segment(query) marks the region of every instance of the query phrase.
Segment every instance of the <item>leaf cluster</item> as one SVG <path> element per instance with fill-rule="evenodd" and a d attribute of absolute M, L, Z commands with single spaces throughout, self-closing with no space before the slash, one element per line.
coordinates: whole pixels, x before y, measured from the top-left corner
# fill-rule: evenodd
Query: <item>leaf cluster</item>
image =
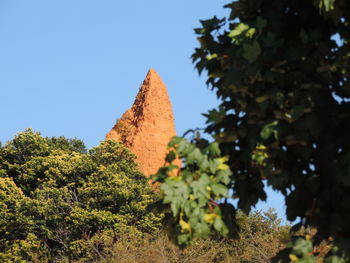
<path fill-rule="evenodd" d="M 315 243 L 331 238 L 345 244 L 350 236 L 350 158 L 350 79 L 350 3 L 344 0 L 301 1 L 283 0 L 238 0 L 226 5 L 230 12 L 229 17 L 222 19 L 214 18 L 202 21 L 202 27 L 195 29 L 200 45 L 191 56 L 199 73 L 206 72 L 208 76 L 207 83 L 221 101 L 219 107 L 206 113 L 207 123 L 205 132 L 213 137 L 221 152 L 217 158 L 228 157 L 226 164 L 230 167 L 230 182 L 225 185 L 238 200 L 237 207 L 230 212 L 234 223 L 234 211 L 238 208 L 248 213 L 257 202 L 266 199 L 264 181 L 274 189 L 281 192 L 285 197 L 287 220 L 299 222 L 294 229 L 304 226 L 316 227 L 317 231 Z M 193 174 L 187 163 L 188 155 L 181 155 L 178 150 L 179 157 L 184 159 L 185 166 L 180 170 L 188 171 Z M 162 188 L 166 190 L 171 179 L 165 179 Z M 162 199 L 167 202 L 176 199 L 177 195 Z M 179 210 L 183 209 L 185 202 L 180 202 Z M 208 204 L 204 209 L 209 213 L 211 208 Z M 212 174 L 214 180 L 218 175 Z"/>
<path fill-rule="evenodd" d="M 14 139 L 10 141 L 0 148 L 0 262 L 14 262 L 20 260 L 32 261 L 34 255 L 39 262 L 52 261 L 57 261 L 61 258 L 80 259 L 92 260 L 89 256 L 91 252 L 84 242 L 85 238 L 92 238 L 101 232 L 115 240 L 119 234 L 125 231 L 152 232 L 157 230 L 159 219 L 152 214 L 147 213 L 146 206 L 154 199 L 154 195 L 147 182 L 146 178 L 138 171 L 134 156 L 130 151 L 114 141 L 101 142 L 99 146 L 87 151 L 81 141 L 75 139 L 71 140 L 63 138 L 44 138 L 39 134 L 29 129 L 16 135 Z"/>
<path fill-rule="evenodd" d="M 177 240 L 179 244 L 187 244 L 191 241 L 192 237 L 208 236 L 211 228 L 215 229 L 225 235 L 229 234 L 234 235 L 238 233 L 235 225 L 231 224 L 229 220 L 225 223 L 226 218 L 222 216 L 222 210 L 233 209 L 233 206 L 227 203 L 218 204 L 216 200 L 229 197 L 229 185 L 231 172 L 226 162 L 228 158 L 220 157 L 221 152 L 217 143 L 213 143 L 209 144 L 206 140 L 197 138 L 196 142 L 192 143 L 181 137 L 174 137 L 168 146 L 172 149 L 166 158 L 170 166 L 159 169 L 158 173 L 152 177 L 153 180 L 164 183 L 159 187 L 164 197 L 163 204 L 168 204 L 174 217 L 178 218 L 178 223 L 177 230 L 179 233 Z M 176 159 L 184 159 L 184 166 L 178 174 L 171 177 L 167 176 L 180 168 L 176 165 L 171 164 Z"/>

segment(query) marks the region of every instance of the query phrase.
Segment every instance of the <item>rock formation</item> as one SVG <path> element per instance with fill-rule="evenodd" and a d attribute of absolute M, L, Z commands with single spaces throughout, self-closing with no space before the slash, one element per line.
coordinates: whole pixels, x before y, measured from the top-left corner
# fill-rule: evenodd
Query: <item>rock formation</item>
<path fill-rule="evenodd" d="M 167 145 L 170 139 L 176 134 L 175 129 L 173 112 L 166 87 L 155 70 L 150 69 L 141 87 L 131 108 L 125 112 L 106 136 L 106 140 L 113 140 L 120 141 L 134 153 L 137 157 L 137 162 L 141 171 L 147 176 L 156 173 L 159 167 L 164 166 L 164 159 L 167 152 Z"/>

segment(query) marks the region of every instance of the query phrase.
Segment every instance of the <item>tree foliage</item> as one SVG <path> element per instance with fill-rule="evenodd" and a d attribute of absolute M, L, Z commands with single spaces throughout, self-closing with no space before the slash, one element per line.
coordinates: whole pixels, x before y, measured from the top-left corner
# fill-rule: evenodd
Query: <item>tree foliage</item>
<path fill-rule="evenodd" d="M 242 228 L 239 239 L 232 239 L 215 236 L 210 239 L 195 239 L 192 245 L 182 248 L 178 247 L 167 237 L 166 233 L 162 231 L 155 237 L 152 235 L 145 235 L 141 238 L 130 233 L 126 232 L 118 242 L 107 243 L 103 252 L 103 260 L 97 262 L 136 263 L 203 263 L 201 262 L 214 263 L 249 262 L 254 263 L 265 263 L 276 254 L 283 245 L 283 241 L 288 237 L 288 231 L 289 227 L 282 226 L 272 210 L 268 214 L 263 214 L 256 212 L 248 216 L 238 211 L 237 217 L 241 224 Z M 92 241 L 90 245 L 95 245 Z"/>
<path fill-rule="evenodd" d="M 75 139 L 55 138 L 45 138 L 30 130 L 26 130 L 0 148 L 0 262 L 15 262 L 34 261 L 41 262 L 79 259 L 81 261 L 92 261 L 102 247 L 92 249 L 88 245 L 87 240 L 103 236 L 115 241 L 122 232 L 129 231 L 139 233 L 153 232 L 159 228 L 159 219 L 146 211 L 146 207 L 154 198 L 154 194 L 149 186 L 145 177 L 138 171 L 134 155 L 120 144 L 112 141 L 103 142 L 98 146 L 88 151 L 80 140 Z"/>
<path fill-rule="evenodd" d="M 215 139 L 212 143 L 196 137 L 190 142 L 185 139 L 174 138 L 169 146 L 173 148 L 172 158 L 180 157 L 184 164 L 176 177 L 169 177 L 169 171 L 175 168 L 171 165 L 159 170 L 154 179 L 162 182 L 163 204 L 170 204 L 174 218 L 177 223 L 179 243 L 187 244 L 194 236 L 206 236 L 212 228 L 222 234 L 237 234 L 235 214 L 237 209 L 249 212 L 259 200 L 266 200 L 264 181 L 274 189 L 280 191 L 285 197 L 287 220 L 299 221 L 295 229 L 305 226 L 314 227 L 318 230 L 314 240 L 317 244 L 322 240 L 333 239 L 335 244 L 333 257 L 326 262 L 342 262 L 340 258 L 346 252 L 350 239 L 350 139 L 349 135 L 350 129 L 350 2 L 343 0 L 301 1 L 283 0 L 238 0 L 226 5 L 232 11 L 227 19 L 214 18 L 201 21 L 202 27 L 195 29 L 200 45 L 192 56 L 199 73 L 206 71 L 208 75 L 207 83 L 221 101 L 219 107 L 205 114 L 208 123 L 204 131 Z M 286 261 L 315 262 L 311 242 L 305 237 L 291 243 Z M 237 199 L 238 203 L 236 207 L 226 201 L 228 197 Z M 295 251 L 296 246 L 304 249 Z"/>
<path fill-rule="evenodd" d="M 245 261 L 261 263 L 273 257 L 283 245 L 283 240 L 289 240 L 288 227 L 282 226 L 273 211 L 263 214 L 256 212 L 248 216 L 240 212 L 236 213 L 240 226 L 239 239 L 233 240 L 214 235 L 208 240 L 195 239 L 194 244 L 184 249 L 177 247 L 168 239 L 166 231 L 160 231 L 160 218 L 148 213 L 145 208 L 157 195 L 148 185 L 146 177 L 139 173 L 132 154 L 125 148 L 114 142 L 108 141 L 88 151 L 80 140 L 61 138 L 44 138 L 32 130 L 26 130 L 0 148 L 0 262 L 151 262 L 180 262 L 226 262 Z M 210 178 L 204 185 L 198 184 L 198 193 L 211 188 L 212 199 L 223 193 L 223 187 L 229 179 L 228 169 L 220 155 L 217 145 L 206 148 L 211 154 L 207 168 L 217 172 L 222 178 L 216 183 Z M 212 213 L 204 216 L 206 221 L 217 221 L 216 225 L 226 226 Z M 190 144 L 184 141 L 183 151 L 187 151 Z M 200 230 L 201 226 L 199 221 L 195 231 Z M 185 222 L 181 231 L 187 231 Z M 198 156 L 193 156 L 193 164 Z M 181 208 L 173 206 L 175 210 Z"/>

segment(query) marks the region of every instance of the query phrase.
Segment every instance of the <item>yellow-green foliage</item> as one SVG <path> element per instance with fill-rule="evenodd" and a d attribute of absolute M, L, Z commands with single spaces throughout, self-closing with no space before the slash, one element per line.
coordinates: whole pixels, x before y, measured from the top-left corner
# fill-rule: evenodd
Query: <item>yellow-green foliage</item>
<path fill-rule="evenodd" d="M 36 261 L 38 262 L 83 259 L 87 261 L 93 260 L 92 255 L 97 255 L 98 251 L 92 252 L 85 240 L 90 240 L 102 235 L 116 241 L 122 232 L 129 231 L 140 233 L 153 232 L 158 229 L 159 219 L 152 214 L 146 212 L 146 206 L 153 201 L 154 194 L 147 183 L 147 179 L 138 171 L 133 154 L 121 145 L 113 141 L 104 142 L 90 151 L 86 151 L 84 144 L 77 139 L 53 138 L 43 138 L 40 134 L 28 129 L 17 136 L 0 148 L 0 262 L 9 262 Z"/>
<path fill-rule="evenodd" d="M 144 234 L 142 235 L 130 232 L 125 232 L 116 242 L 105 235 L 95 236 L 94 238 L 84 240 L 86 246 L 94 249 L 90 249 L 90 252 L 99 251 L 99 255 L 90 255 L 95 258 L 95 262 L 108 263 L 182 263 L 230 263 L 237 262 L 266 263 L 281 249 L 286 238 L 288 238 L 289 227 L 281 226 L 279 221 L 273 213 L 269 212 L 263 215 L 257 211 L 248 216 L 243 213 L 239 212 L 237 216 L 241 226 L 241 231 L 238 239 L 231 239 L 214 236 L 208 239 L 194 239 L 191 245 L 181 249 L 168 239 L 166 233 L 162 232 L 157 235 Z M 84 262 L 83 258 L 75 262 Z"/>

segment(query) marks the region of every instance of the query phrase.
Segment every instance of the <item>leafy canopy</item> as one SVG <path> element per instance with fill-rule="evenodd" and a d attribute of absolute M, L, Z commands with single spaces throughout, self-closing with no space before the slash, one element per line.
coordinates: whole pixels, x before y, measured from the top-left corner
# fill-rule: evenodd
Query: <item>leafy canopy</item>
<path fill-rule="evenodd" d="M 287 219 L 300 222 L 294 227 L 309 226 L 317 228 L 316 241 L 332 238 L 339 249 L 335 253 L 342 253 L 342 247 L 347 247 L 350 239 L 350 91 L 350 2 L 342 0 L 300 1 L 286 0 L 238 0 L 226 5 L 231 11 L 228 18 L 220 19 L 216 17 L 201 21 L 202 27 L 195 29 L 200 45 L 192 56 L 199 74 L 204 71 L 208 74 L 207 83 L 221 101 L 219 107 L 205 114 L 208 123 L 204 131 L 215 139 L 211 144 L 195 137 L 191 142 L 176 137 L 170 145 L 174 150 L 173 157 L 182 158 L 184 164 L 177 177 L 167 177 L 172 165 L 161 169 L 154 178 L 162 183 L 163 203 L 169 204 L 178 226 L 178 241 L 182 244 L 188 244 L 194 236 L 206 236 L 211 228 L 223 234 L 234 234 L 236 230 L 235 210 L 240 209 L 248 213 L 259 200 L 266 200 L 264 181 L 274 189 L 280 191 L 285 197 Z M 293 254 L 290 247 L 291 260 L 309 260 L 304 262 L 313 262 L 314 258 L 309 252 Z M 292 246 L 309 246 L 309 241 L 305 238 Z M 228 202 L 226 197 L 238 199 L 237 208 Z"/>
<path fill-rule="evenodd" d="M 45 138 L 30 129 L 20 133 L 13 139 L 0 148 L 0 262 L 17 262 L 38 260 L 36 262 L 58 261 L 62 258 L 92 261 L 91 255 L 98 255 L 97 251 L 92 251 L 86 240 L 102 234 L 116 240 L 121 233 L 128 231 L 142 233 L 157 231 L 159 219 L 152 214 L 147 213 L 146 207 L 154 198 L 154 193 L 150 188 L 145 177 L 138 171 L 134 155 L 120 144 L 112 141 L 103 142 L 98 146 L 87 152 L 83 143 L 77 139 L 53 138 Z"/>

